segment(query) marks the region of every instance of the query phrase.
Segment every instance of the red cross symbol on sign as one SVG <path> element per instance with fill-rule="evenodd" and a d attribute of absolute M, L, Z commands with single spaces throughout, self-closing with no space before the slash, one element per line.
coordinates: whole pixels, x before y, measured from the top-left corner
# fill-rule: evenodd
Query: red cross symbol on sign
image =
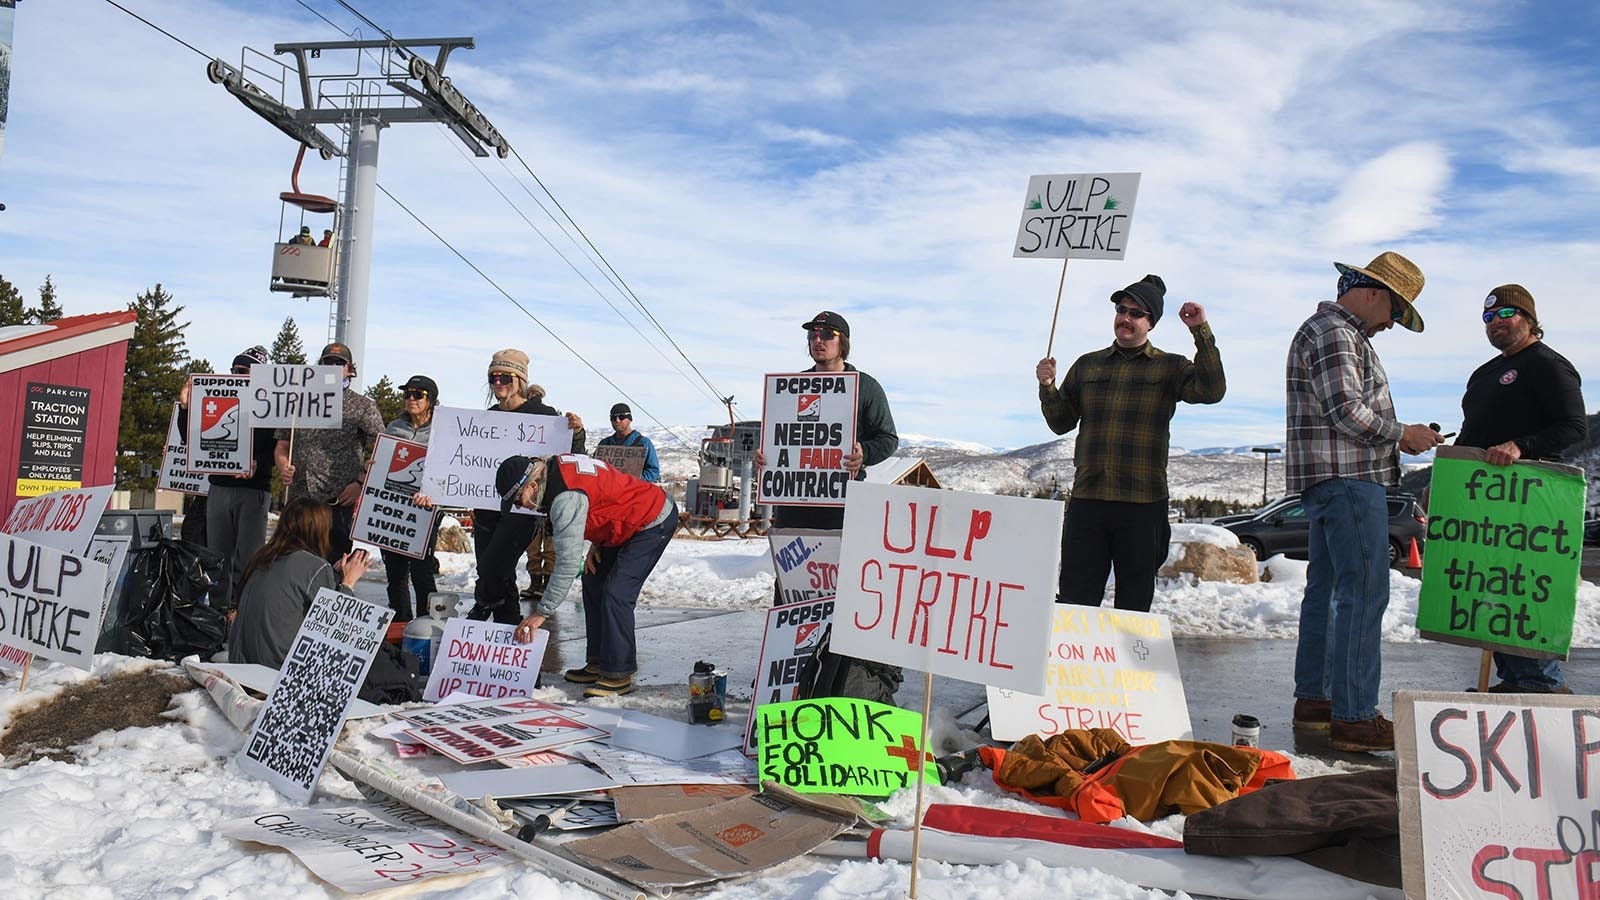
<path fill-rule="evenodd" d="M 902 737 L 900 746 L 891 745 L 885 748 L 886 755 L 899 757 L 905 760 L 908 771 L 917 771 L 915 761 L 919 754 L 911 736 L 907 735 Z M 931 754 L 923 753 L 924 761 L 932 760 Z"/>

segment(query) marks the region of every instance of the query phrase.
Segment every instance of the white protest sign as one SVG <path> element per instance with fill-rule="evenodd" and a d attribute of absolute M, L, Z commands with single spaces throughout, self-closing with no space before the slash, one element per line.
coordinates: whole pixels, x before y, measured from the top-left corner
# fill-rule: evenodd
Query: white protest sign
<path fill-rule="evenodd" d="M 836 594 L 840 540 L 840 532 L 820 529 L 771 529 L 768 533 L 775 570 L 780 605 L 832 597 Z"/>
<path fill-rule="evenodd" d="M 283 794 L 301 802 L 308 800 L 346 717 L 347 709 L 361 686 L 394 611 L 324 587 L 316 595 L 282 665 L 280 678 L 268 697 L 236 759 L 241 770 L 267 781 Z"/>
<path fill-rule="evenodd" d="M 831 599 L 784 604 L 769 610 L 756 672 L 756 681 L 744 737 L 743 752 L 753 758 L 757 750 L 754 739 L 754 724 L 757 720 L 757 710 L 764 703 L 788 702 L 797 699 L 801 666 L 816 650 L 833 617 L 835 602 Z"/>
<path fill-rule="evenodd" d="M 250 427 L 240 401 L 249 384 L 249 375 L 191 375 L 188 429 L 188 459 L 187 470 L 191 473 L 224 474 L 243 476 L 252 474 L 253 466 Z"/>
<path fill-rule="evenodd" d="M 92 667 L 94 648 L 99 637 L 107 574 L 106 565 L 8 534 L 0 534 L 0 554 L 3 558 L 5 579 L 0 595 L 0 644 L 8 648 L 6 656 L 13 661 L 20 651 L 88 671 Z"/>
<path fill-rule="evenodd" d="M 1062 508 L 1058 502 L 857 481 L 846 504 L 831 648 L 835 653 L 904 666 L 926 672 L 1030 693 L 1045 694 L 1049 640 L 1057 581 Z"/>
<path fill-rule="evenodd" d="M 766 460 L 757 480 L 757 502 L 789 505 L 842 506 L 851 477 L 844 467 L 844 456 L 851 452 L 856 438 L 856 418 L 859 375 L 855 372 L 766 374 L 760 446 Z"/>
<path fill-rule="evenodd" d="M 367 473 L 352 524 L 352 538 L 413 558 L 421 559 L 426 556 L 433 523 L 438 513 L 438 508 L 422 509 L 412 500 L 421 483 L 427 446 L 380 434 L 376 441 L 372 464 Z"/>
<path fill-rule="evenodd" d="M 107 630 L 111 624 L 103 620 L 119 585 L 124 564 L 133 539 L 133 535 L 94 535 L 91 539 L 86 555 L 90 559 L 106 566 L 108 574 L 105 585 L 104 598 L 101 608 L 101 630 Z"/>
<path fill-rule="evenodd" d="M 518 755 L 608 737 L 608 732 L 571 716 L 556 712 L 546 712 L 506 718 L 485 720 L 459 725 L 431 725 L 414 727 L 407 732 L 418 741 L 459 762 L 468 763 L 491 760 L 503 756 Z"/>
<path fill-rule="evenodd" d="M 447 697 L 437 706 L 395 710 L 394 715 L 400 720 L 421 726 L 454 725 L 509 718 L 539 712 L 559 712 L 580 718 L 584 717 L 582 712 L 545 701 L 524 697 L 503 700 L 493 699 L 462 702 L 456 697 Z"/>
<path fill-rule="evenodd" d="M 1013 253 L 1013 257 L 1123 260 L 1140 180 L 1140 173 L 1035 175 L 1030 178 Z"/>
<path fill-rule="evenodd" d="M 641 478 L 647 457 L 647 449 L 642 446 L 630 446 L 611 444 L 600 444 L 595 447 L 592 455 L 619 471 L 636 478 Z"/>
<path fill-rule="evenodd" d="M 248 389 L 244 396 L 246 417 L 251 428 L 295 428 L 328 429 L 341 427 L 343 418 L 343 387 L 344 367 L 339 365 L 276 364 L 252 366 L 248 377 Z"/>
<path fill-rule="evenodd" d="M 572 433 L 565 416 L 527 415 L 509 412 L 440 407 L 435 410 L 428 455 L 423 475 L 423 491 L 439 506 L 499 509 L 500 499 L 495 487 L 495 475 L 500 462 L 513 454 L 536 458 L 572 452 Z"/>
<path fill-rule="evenodd" d="M 1111 728 L 1135 746 L 1167 740 L 1193 740 L 1192 732 L 1169 621 L 1165 615 L 1057 604 L 1054 608 L 1048 663 L 1048 690 L 1041 695 L 993 687 L 987 688 L 991 731 L 996 740 L 1014 741 L 1031 734 L 1053 735 L 1071 729 Z"/>
<path fill-rule="evenodd" d="M 1502 695 L 1401 691 L 1394 700 L 1403 883 L 1407 897 L 1446 900 L 1453 898 L 1516 897 L 1587 900 L 1600 894 L 1600 707 L 1595 697 L 1547 695 Z"/>
<path fill-rule="evenodd" d="M 186 444 L 178 427 L 179 405 L 174 402 L 157 482 L 157 488 L 204 496 L 209 493 L 209 479 L 203 474 L 195 474 L 188 471 L 188 454 Z"/>
<path fill-rule="evenodd" d="M 77 556 L 84 556 L 115 489 L 114 484 L 94 487 L 63 490 L 18 501 L 0 528 L 1 532 Z"/>
<path fill-rule="evenodd" d="M 484 697 L 526 696 L 534 687 L 549 638 L 547 629 L 537 629 L 532 643 L 518 643 L 514 639 L 517 626 L 452 617 L 447 622 L 423 697 L 426 701 L 436 701 L 458 691 Z"/>
<path fill-rule="evenodd" d="M 354 895 L 443 875 L 476 875 L 505 863 L 502 849 L 477 842 L 396 800 L 365 805 L 280 810 L 224 822 L 215 831 L 231 838 L 285 848 L 321 879 Z"/>

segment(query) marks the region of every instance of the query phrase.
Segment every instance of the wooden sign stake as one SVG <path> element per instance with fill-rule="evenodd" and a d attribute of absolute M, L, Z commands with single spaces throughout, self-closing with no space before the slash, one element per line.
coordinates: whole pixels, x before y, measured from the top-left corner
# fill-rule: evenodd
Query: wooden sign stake
<path fill-rule="evenodd" d="M 1046 358 L 1050 357 L 1053 349 L 1053 337 L 1056 329 L 1063 286 L 1068 262 L 1068 258 L 1064 257 L 1061 276 L 1058 282 L 1058 288 L 1047 347 Z"/>
<path fill-rule="evenodd" d="M 917 775 L 917 787 L 915 807 L 909 896 L 910 900 L 916 900 L 920 854 L 920 841 L 922 829 L 924 791 L 927 749 L 930 733 L 929 719 L 931 714 L 932 672 L 925 672 L 922 729 L 918 745 L 916 765 Z"/>

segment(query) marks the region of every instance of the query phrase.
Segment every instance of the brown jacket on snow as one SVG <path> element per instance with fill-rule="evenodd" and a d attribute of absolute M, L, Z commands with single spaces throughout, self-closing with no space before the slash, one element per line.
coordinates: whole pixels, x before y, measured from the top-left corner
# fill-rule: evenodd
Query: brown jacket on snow
<path fill-rule="evenodd" d="M 1086 822 L 1106 823 L 1128 815 L 1145 822 L 1176 813 L 1193 814 L 1262 787 L 1268 779 L 1294 779 L 1290 761 L 1279 753 L 1252 748 L 1193 741 L 1169 741 L 1134 747 L 1112 729 L 1069 730 L 1045 739 L 1033 734 L 1014 744 L 1009 751 L 991 747 L 980 748 L 980 753 L 998 785 L 1041 803 L 1071 810 Z M 1085 770 L 1102 761 L 1101 765 L 1088 775 Z"/>

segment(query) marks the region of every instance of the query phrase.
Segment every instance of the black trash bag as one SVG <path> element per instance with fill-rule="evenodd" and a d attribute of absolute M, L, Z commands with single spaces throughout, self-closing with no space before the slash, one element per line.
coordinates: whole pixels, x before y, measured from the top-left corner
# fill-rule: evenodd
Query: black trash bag
<path fill-rule="evenodd" d="M 361 699 L 379 705 L 421 701 L 426 681 L 420 674 L 420 665 L 416 656 L 386 642 L 380 644 L 366 678 L 357 696 Z"/>
<path fill-rule="evenodd" d="M 125 655 L 177 661 L 191 654 L 207 660 L 226 645 L 228 623 L 223 610 L 231 606 L 232 588 L 228 562 L 222 555 L 187 541 L 167 538 L 152 530 L 151 545 L 137 552 L 130 566 L 122 610 L 108 644 L 108 649 Z"/>

